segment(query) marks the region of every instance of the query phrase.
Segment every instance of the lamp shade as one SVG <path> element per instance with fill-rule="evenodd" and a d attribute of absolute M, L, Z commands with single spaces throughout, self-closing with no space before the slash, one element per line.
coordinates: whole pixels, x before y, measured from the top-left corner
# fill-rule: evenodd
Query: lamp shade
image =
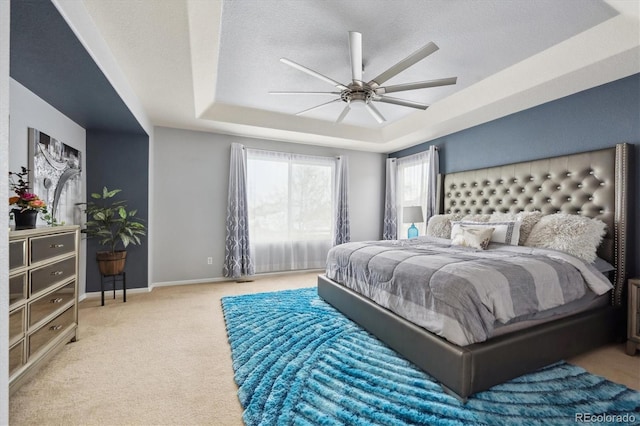
<path fill-rule="evenodd" d="M 424 221 L 423 214 L 421 206 L 407 206 L 403 208 L 403 223 L 419 223 Z"/>

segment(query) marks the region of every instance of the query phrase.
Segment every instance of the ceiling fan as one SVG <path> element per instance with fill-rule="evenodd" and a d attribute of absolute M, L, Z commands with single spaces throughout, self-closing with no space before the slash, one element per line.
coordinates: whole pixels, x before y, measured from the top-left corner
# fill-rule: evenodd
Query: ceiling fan
<path fill-rule="evenodd" d="M 323 92 L 273 91 L 268 93 L 278 95 L 306 95 L 337 96 L 337 98 L 297 113 L 296 115 L 301 115 L 337 102 L 343 102 L 347 103 L 335 122 L 342 122 L 353 106 L 363 105 L 379 124 L 387 121 L 372 103 L 381 102 L 424 110 L 428 109 L 428 105 L 408 100 L 385 96 L 390 93 L 456 84 L 457 77 L 447 78 L 388 86 L 382 86 L 385 82 L 411 66 L 425 58 L 439 49 L 437 45 L 431 42 L 416 51 L 368 82 L 363 82 L 362 34 L 358 32 L 349 31 L 349 40 L 352 80 L 349 84 L 343 84 L 311 69 L 285 58 L 279 59 L 283 63 L 328 83 L 340 91 Z"/>

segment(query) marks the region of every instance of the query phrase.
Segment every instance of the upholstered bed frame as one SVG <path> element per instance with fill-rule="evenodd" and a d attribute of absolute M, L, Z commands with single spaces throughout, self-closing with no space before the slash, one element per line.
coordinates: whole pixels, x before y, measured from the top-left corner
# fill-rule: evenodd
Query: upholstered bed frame
<path fill-rule="evenodd" d="M 539 210 L 546 214 L 559 212 L 582 215 L 603 220 L 607 225 L 607 233 L 598 252 L 599 256 L 615 266 L 611 304 L 530 328 L 493 338 L 485 342 L 460 347 L 400 317 L 362 296 L 322 275 L 318 277 L 318 295 L 439 381 L 444 389 L 463 400 L 475 393 L 552 363 L 578 354 L 612 341 L 624 333 L 622 302 L 626 276 L 625 268 L 627 208 L 628 144 L 619 144 L 611 148 L 551 158 L 449 174 L 444 177 L 440 195 L 442 212 L 482 213 L 531 211 Z"/>

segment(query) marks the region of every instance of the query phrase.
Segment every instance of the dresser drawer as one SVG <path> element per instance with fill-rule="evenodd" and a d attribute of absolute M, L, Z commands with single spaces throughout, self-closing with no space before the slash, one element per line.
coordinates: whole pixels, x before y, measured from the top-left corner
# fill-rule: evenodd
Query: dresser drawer
<path fill-rule="evenodd" d="M 33 357 L 39 351 L 50 342 L 66 331 L 68 327 L 74 324 L 74 308 L 71 307 L 55 318 L 47 323 L 36 332 L 30 335 L 28 339 L 29 343 L 28 350 L 29 354 L 29 358 Z"/>
<path fill-rule="evenodd" d="M 9 314 L 9 343 L 10 345 L 24 336 L 25 331 L 24 322 L 25 313 L 25 309 L 26 308 L 22 307 Z"/>
<path fill-rule="evenodd" d="M 30 328 L 31 327 L 60 309 L 69 302 L 75 299 L 75 281 L 73 281 L 68 284 L 49 294 L 43 296 L 30 303 L 29 304 L 29 318 L 28 322 Z"/>
<path fill-rule="evenodd" d="M 32 264 L 56 257 L 62 255 L 75 252 L 75 233 L 67 233 L 41 237 L 30 238 L 30 246 L 31 250 L 30 259 Z"/>
<path fill-rule="evenodd" d="M 9 242 L 9 269 L 11 270 L 23 267 L 27 265 L 26 240 L 15 240 Z"/>
<path fill-rule="evenodd" d="M 48 288 L 62 282 L 76 274 L 76 257 L 71 257 L 71 258 L 60 261 L 31 271 L 30 288 L 30 294 L 31 296 Z"/>
<path fill-rule="evenodd" d="M 9 376 L 11 376 L 13 372 L 23 365 L 24 365 L 25 361 L 24 356 L 24 341 L 21 341 L 15 346 L 9 350 Z"/>
<path fill-rule="evenodd" d="M 9 304 L 11 305 L 22 300 L 26 299 L 27 295 L 27 273 L 22 273 L 17 275 L 16 275 L 9 278 Z"/>

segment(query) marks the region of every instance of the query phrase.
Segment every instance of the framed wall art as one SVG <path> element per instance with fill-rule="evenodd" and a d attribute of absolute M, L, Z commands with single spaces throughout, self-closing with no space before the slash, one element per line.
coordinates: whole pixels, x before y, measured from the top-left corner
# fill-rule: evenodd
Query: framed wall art
<path fill-rule="evenodd" d="M 28 152 L 29 162 L 29 179 L 31 183 L 33 192 L 46 202 L 49 211 L 58 224 L 81 224 L 81 210 L 78 204 L 82 202 L 81 157 L 80 151 L 34 128 L 29 128 L 28 132 L 29 146 Z"/>

